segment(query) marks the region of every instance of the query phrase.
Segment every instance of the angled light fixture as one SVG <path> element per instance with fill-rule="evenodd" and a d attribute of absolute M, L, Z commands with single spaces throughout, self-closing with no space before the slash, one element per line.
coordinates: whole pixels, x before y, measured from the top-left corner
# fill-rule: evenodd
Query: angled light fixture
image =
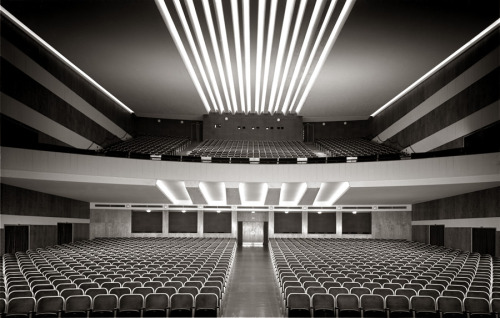
<path fill-rule="evenodd" d="M 13 23 L 24 31 L 28 35 L 45 48 L 54 55 L 61 61 L 81 76 L 95 87 L 104 94 L 128 112 L 130 113 L 134 113 L 133 111 L 117 98 L 99 84 L 92 78 L 75 65 L 70 61 L 63 55 L 40 37 L 24 24 L 20 21 L 8 11 L 0 5 L 0 12 L 6 17 Z"/>
<path fill-rule="evenodd" d="M 260 103 L 260 113 L 264 112 L 265 106 L 266 96 L 270 66 L 272 49 L 272 44 L 273 40 L 275 23 L 276 19 L 277 5 L 277 0 L 271 0 L 271 5 L 269 18 L 267 38 L 266 49 L 266 54 L 264 68 L 264 75 L 262 79 L 263 81 L 261 102 Z"/>
<path fill-rule="evenodd" d="M 255 109 L 258 113 L 260 109 L 260 87 L 262 67 L 264 36 L 265 15 L 266 9 L 266 0 L 259 0 L 258 9 L 258 13 L 257 36 L 256 59 L 255 95 Z"/>
<path fill-rule="evenodd" d="M 206 108 L 207 112 L 210 112 L 210 107 L 208 101 L 197 77 L 196 73 L 181 39 L 176 27 L 170 14 L 165 4 L 164 0 L 154 0 L 158 8 L 163 19 L 166 24 L 169 31 L 181 56 L 182 59 L 188 70 L 188 72 L 194 84 L 197 91 L 201 98 L 205 108 Z"/>
<path fill-rule="evenodd" d="M 245 100 L 245 89 L 243 77 L 244 77 L 243 70 L 242 60 L 241 43 L 241 37 L 240 32 L 239 19 L 238 0 L 231 0 L 231 9 L 233 24 L 233 29 L 235 41 L 235 52 L 237 64 L 238 78 L 239 86 L 239 92 L 241 105 L 240 106 L 242 112 L 246 113 L 247 111 Z"/>
<path fill-rule="evenodd" d="M 245 59 L 246 91 L 248 109 L 250 112 L 252 108 L 251 99 L 251 69 L 250 40 L 250 0 L 243 0 L 243 23 L 244 41 Z"/>
<path fill-rule="evenodd" d="M 467 50 L 489 33 L 496 28 L 500 26 L 500 19 L 497 20 L 457 50 L 417 80 L 408 87 L 393 98 L 369 116 L 374 117 L 405 95 L 410 91 L 423 82 L 438 71 L 452 60 Z"/>
<path fill-rule="evenodd" d="M 174 204 L 185 205 L 183 204 L 189 205 L 193 203 L 187 191 L 184 181 L 170 181 L 156 180 L 156 187 Z"/>
<path fill-rule="evenodd" d="M 349 182 L 325 182 L 327 183 L 322 183 L 314 201 L 312 206 L 331 206 L 342 196 L 343 196 L 350 186 Z"/>

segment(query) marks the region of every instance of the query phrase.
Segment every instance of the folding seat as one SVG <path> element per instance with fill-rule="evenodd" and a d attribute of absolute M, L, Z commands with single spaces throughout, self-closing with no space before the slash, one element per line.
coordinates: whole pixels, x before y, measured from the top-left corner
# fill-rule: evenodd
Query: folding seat
<path fill-rule="evenodd" d="M 404 284 L 403 287 L 405 289 L 412 289 L 416 291 L 418 294 L 418 291 L 424 288 L 424 286 L 420 284 L 416 283 L 406 283 L 408 284 Z"/>
<path fill-rule="evenodd" d="M 29 291 L 31 290 L 29 286 L 27 284 L 25 285 L 7 285 L 7 294 L 10 294 L 11 292 L 20 291 Z"/>
<path fill-rule="evenodd" d="M 380 295 L 374 294 L 373 295 L 369 294 L 365 294 L 360 296 L 360 305 L 362 312 L 363 317 L 386 317 L 386 313 L 385 306 L 384 297 Z"/>
<path fill-rule="evenodd" d="M 183 288 L 183 283 L 179 281 L 167 281 L 169 282 L 165 282 L 164 285 L 166 287 L 173 287 L 177 289 L 181 288 L 182 286 Z"/>
<path fill-rule="evenodd" d="M 316 293 L 320 294 L 321 293 L 326 294 L 327 292 L 327 291 L 324 287 L 318 286 L 314 286 L 306 288 L 305 288 L 308 295 L 312 297 L 312 295 L 316 294 Z"/>
<path fill-rule="evenodd" d="M 90 314 L 91 317 L 115 317 L 115 311 L 118 306 L 118 297 L 113 294 L 97 294 L 93 299 L 92 306 L 92 310 Z"/>
<path fill-rule="evenodd" d="M 35 313 L 34 317 L 59 317 L 62 312 L 64 308 L 65 301 L 63 297 L 59 296 L 44 296 L 37 300 L 36 305 Z"/>
<path fill-rule="evenodd" d="M 85 291 L 90 288 L 98 288 L 101 286 L 98 283 L 94 282 L 84 282 L 79 285 L 78 284 L 78 288 L 83 289 L 81 290 Z"/>
<path fill-rule="evenodd" d="M 287 317 L 311 317 L 310 306 L 311 299 L 309 295 L 305 293 L 290 293 L 286 299 L 286 305 Z"/>
<path fill-rule="evenodd" d="M 471 285 L 468 289 L 468 291 L 473 291 L 484 292 L 488 293 L 490 292 L 490 288 L 489 287 L 481 286 Z"/>
<path fill-rule="evenodd" d="M 170 299 L 170 312 L 169 317 L 192 317 L 193 315 L 194 302 L 194 298 L 192 294 L 188 293 L 177 293 L 172 295 Z"/>
<path fill-rule="evenodd" d="M 409 298 L 403 295 L 388 295 L 385 299 L 387 309 L 390 317 L 411 317 Z"/>
<path fill-rule="evenodd" d="M 78 286 L 83 283 L 90 283 L 93 281 L 89 278 L 79 278 L 73 279 L 73 278 L 71 279 L 73 283 L 74 283 Z"/>
<path fill-rule="evenodd" d="M 87 317 L 92 308 L 92 298 L 87 295 L 72 295 L 66 299 L 64 311 L 62 317 Z"/>
<path fill-rule="evenodd" d="M 464 315 L 462 300 L 456 297 L 448 296 L 441 296 L 436 299 L 437 309 L 441 314 L 441 318 L 449 318 L 447 317 L 456 318 L 461 318 L 465 317 L 465 313 Z"/>
<path fill-rule="evenodd" d="M 142 313 L 142 309 L 144 305 L 144 299 L 143 295 L 139 294 L 124 294 L 119 297 L 118 304 L 117 313 L 116 311 L 117 317 L 140 317 Z"/>
<path fill-rule="evenodd" d="M 322 287 L 325 287 L 327 290 L 332 287 L 341 287 L 341 284 L 338 282 L 331 281 L 327 281 L 323 283 L 322 282 Z"/>
<path fill-rule="evenodd" d="M 361 295 L 370 294 L 372 293 L 370 289 L 365 287 L 354 287 L 349 290 L 350 295 L 351 294 L 354 294 L 358 296 L 359 297 L 361 297 Z"/>
<path fill-rule="evenodd" d="M 343 287 L 332 287 L 328 289 L 328 293 L 333 295 L 335 297 L 340 294 L 348 294 L 349 292 L 349 290 L 347 288 Z"/>
<path fill-rule="evenodd" d="M 434 299 L 436 299 L 441 295 L 439 291 L 434 289 L 424 289 L 426 288 L 422 289 L 418 292 L 419 297 L 420 296 L 426 296 L 431 297 Z"/>
<path fill-rule="evenodd" d="M 411 289 L 404 288 L 400 288 L 395 290 L 395 295 L 401 295 L 406 296 L 409 300 L 412 297 L 417 295 L 417 292 L 415 290 Z"/>
<path fill-rule="evenodd" d="M 143 315 L 145 317 L 164 317 L 166 318 L 167 314 L 167 310 L 169 309 L 169 297 L 167 294 L 157 293 L 153 293 L 147 295 L 144 300 L 144 304 Z"/>
<path fill-rule="evenodd" d="M 203 287 L 203 283 L 199 281 L 190 281 L 192 280 L 188 281 L 184 284 L 184 287 L 195 287 L 199 289 L 201 289 Z"/>
<path fill-rule="evenodd" d="M 466 297 L 468 298 L 465 298 L 463 303 L 464 307 L 464 310 L 467 315 L 467 317 L 474 317 L 487 318 L 491 317 L 490 304 L 488 299 L 482 298 Z"/>
<path fill-rule="evenodd" d="M 216 294 L 210 293 L 198 293 L 195 298 L 195 302 L 194 317 L 219 317 L 219 300 Z"/>
<path fill-rule="evenodd" d="M 445 286 L 444 286 L 440 284 L 431 284 L 433 283 L 426 285 L 425 289 L 433 289 L 439 291 L 440 293 L 445 290 Z"/>
<path fill-rule="evenodd" d="M 393 290 L 394 291 L 398 290 L 396 289 L 401 289 L 402 287 L 402 285 L 401 284 L 393 283 L 385 283 L 387 284 L 383 284 L 383 288 L 388 288 Z"/>
<path fill-rule="evenodd" d="M 336 307 L 338 312 L 338 317 L 361 317 L 361 311 L 359 299 L 358 295 L 350 294 L 338 294 L 335 298 Z"/>
<path fill-rule="evenodd" d="M 332 294 L 317 293 L 311 296 L 311 305 L 313 313 L 313 317 L 335 317 L 335 300 Z"/>
<path fill-rule="evenodd" d="M 394 291 L 392 289 L 388 288 L 375 288 L 372 290 L 372 294 L 377 295 L 379 295 L 383 297 L 384 298 L 388 295 L 394 295 Z"/>
<path fill-rule="evenodd" d="M 112 288 L 121 287 L 121 284 L 117 282 L 109 282 L 101 284 L 101 288 L 104 288 L 108 290 L 108 293 Z"/>
<path fill-rule="evenodd" d="M 468 288 L 461 285 L 460 285 L 451 284 L 446 287 L 446 290 L 456 290 L 460 291 L 464 294 L 466 294 L 468 290 Z"/>
<path fill-rule="evenodd" d="M 344 287 L 348 289 L 350 289 L 356 287 L 361 287 L 361 284 L 356 282 L 344 282 L 342 285 L 342 287 Z"/>

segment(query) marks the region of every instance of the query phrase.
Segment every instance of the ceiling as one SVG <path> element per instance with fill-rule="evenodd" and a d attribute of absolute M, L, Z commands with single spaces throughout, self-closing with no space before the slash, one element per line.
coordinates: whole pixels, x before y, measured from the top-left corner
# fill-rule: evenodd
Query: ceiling
<path fill-rule="evenodd" d="M 347 120 L 366 119 L 375 111 L 499 18 L 500 3 L 496 0 L 358 0 L 354 5 L 311 89 L 299 114 L 307 120 Z M 130 0 L 111 1 L 107 0 L 3 0 L 1 5 L 140 116 L 166 118 L 199 119 L 208 111 L 196 89 L 172 37 L 167 28 L 154 1 Z M 292 64 L 288 76 L 278 73 L 277 79 L 285 78 L 285 92 L 289 86 L 294 64 L 297 60 L 316 1 L 310 0 L 297 0 L 294 7 L 287 44 L 292 40 L 292 32 L 297 23 L 298 12 L 301 2 L 305 5 L 304 18 L 298 34 L 297 45 L 292 56 Z M 221 0 L 225 21 L 232 72 L 235 85 L 236 106 L 241 109 L 231 10 L 231 3 L 238 3 L 240 12 L 240 26 L 243 22 L 242 6 L 247 0 Z M 251 100 L 255 100 L 256 62 L 259 1 L 249 0 Z M 288 45 L 281 60 L 276 58 L 287 4 L 292 1 L 278 0 L 267 97 L 268 102 L 277 61 L 282 61 L 281 72 L 283 72 Z M 193 3 L 198 14 L 213 68 L 218 69 L 201 0 Z M 194 61 L 173 0 L 166 0 L 166 4 L 190 57 Z M 330 34 L 346 0 L 339 0 L 326 29 L 326 36 Z M 304 79 L 309 82 L 322 48 L 327 44 L 325 36 L 314 59 L 313 66 Z M 218 32 L 215 0 L 208 0 L 216 27 Z M 323 20 L 331 0 L 327 0 L 318 20 Z M 217 81 L 223 104 L 225 100 L 220 78 Z M 269 16 L 272 0 L 266 0 L 266 11 Z M 186 0 L 181 0 L 183 10 L 187 12 Z M 202 83 L 200 73 L 195 64 L 195 70 Z M 224 42 L 219 39 L 221 54 Z M 267 35 L 268 22 L 263 29 Z"/>

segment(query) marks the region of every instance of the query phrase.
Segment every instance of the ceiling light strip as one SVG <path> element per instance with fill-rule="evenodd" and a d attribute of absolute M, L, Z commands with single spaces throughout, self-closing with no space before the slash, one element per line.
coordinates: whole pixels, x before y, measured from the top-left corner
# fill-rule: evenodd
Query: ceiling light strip
<path fill-rule="evenodd" d="M 244 26 L 243 24 L 244 38 L 245 61 L 246 83 L 246 93 L 248 109 L 249 113 L 252 109 L 251 98 L 251 65 L 250 42 L 250 0 L 243 0 L 243 18 Z"/>
<path fill-rule="evenodd" d="M 314 44 L 313 48 L 309 54 L 309 58 L 307 62 L 300 81 L 295 91 L 295 93 L 291 103 L 288 110 L 292 111 L 301 89 L 304 83 L 310 68 L 312 65 L 315 56 L 328 25 L 332 14 L 334 10 L 337 0 L 330 1 L 331 2 L 326 15 L 322 23 L 322 25 Z M 289 94 L 293 91 L 289 88 Z"/>
<path fill-rule="evenodd" d="M 206 19 L 211 40 L 214 51 L 217 66 L 223 89 L 223 91 L 227 106 L 229 112 L 232 112 L 233 107 L 232 107 L 228 89 L 226 79 L 224 68 L 222 61 L 221 54 L 219 48 L 217 36 L 215 31 L 214 22 L 211 12 L 210 5 L 208 0 L 202 0 L 203 7 L 205 14 Z M 188 2 L 192 2 L 194 0 L 188 0 Z"/>
<path fill-rule="evenodd" d="M 381 107 L 369 116 L 374 117 L 382 111 L 394 103 L 410 91 L 430 77 L 438 71 L 444 66 L 451 62 L 455 58 L 463 53 L 475 44 L 494 29 L 500 26 L 500 19 L 497 20 L 464 45 L 457 50 L 436 66 L 400 93 Z"/>
<path fill-rule="evenodd" d="M 202 62 L 198 51 L 191 31 L 183 10 L 180 0 L 173 0 L 176 9 L 187 38 L 194 57 L 206 88 L 215 111 L 218 111 L 218 107 L 209 82 Z"/>
<path fill-rule="evenodd" d="M 286 96 L 282 109 L 282 113 L 285 114 L 287 113 L 292 92 L 298 77 L 305 57 L 309 47 L 311 43 L 311 38 L 313 33 L 316 29 L 319 22 L 320 12 L 322 12 L 325 4 L 324 0 L 318 0 L 315 5 L 309 25 L 299 54 L 291 80 L 288 86 L 288 90 Z M 335 1 L 332 2 L 327 12 L 325 19 L 329 20 L 335 6 Z"/>
<path fill-rule="evenodd" d="M 233 113 L 238 111 L 238 104 L 236 100 L 235 86 L 234 84 L 233 73 L 231 64 L 231 60 L 229 51 L 229 47 L 226 29 L 225 24 L 224 13 L 222 4 L 221 0 L 215 0 L 216 13 L 219 29 L 220 37 L 221 39 L 225 62 L 228 81 L 229 83 L 232 103 L 233 107 Z"/>
<path fill-rule="evenodd" d="M 307 0 L 301 0 L 299 8 L 295 22 L 295 25 L 291 40 L 287 58 L 285 65 L 284 71 L 283 72 L 282 79 L 279 91 L 278 96 L 275 102 L 275 107 L 274 112 L 278 111 L 284 88 L 294 53 L 303 18 L 307 2 Z"/>
<path fill-rule="evenodd" d="M 35 33 L 20 21 L 4 8 L 0 5 L 0 12 L 12 22 L 20 28 L 32 38 L 41 45 L 54 55 L 65 64 L 76 72 L 103 93 L 119 105 L 129 113 L 134 113 L 133 111 L 117 98 L 104 88 L 100 85 L 93 79 L 74 64 L 70 61 L 63 55 L 54 48 Z"/>
<path fill-rule="evenodd" d="M 355 3 L 355 0 L 347 0 L 334 27 L 319 59 L 311 76 L 300 100 L 297 107 L 297 113 L 299 113 L 303 106 L 307 97 L 311 90 L 325 62 L 343 27 Z"/>
<path fill-rule="evenodd" d="M 280 79 L 282 62 L 288 38 L 289 31 L 294 9 L 295 5 L 295 0 L 287 0 L 283 22 L 283 25 L 281 30 L 280 39 L 277 55 L 276 59 L 271 91 L 268 108 L 269 113 L 273 113 L 274 109 L 274 100 L 276 96 L 277 86 Z"/>
<path fill-rule="evenodd" d="M 256 74 L 255 81 L 256 79 L 255 88 L 255 109 L 258 113 L 260 109 L 260 87 L 261 83 L 262 63 L 263 56 L 264 34 L 265 19 L 266 9 L 266 0 L 259 0 L 258 9 L 258 16 L 257 39 L 256 64 Z"/>
<path fill-rule="evenodd" d="M 198 92 L 207 111 L 210 112 L 210 107 L 207 100 L 204 92 L 198 79 L 195 71 L 180 37 L 170 14 L 165 4 L 164 0 L 155 0 L 156 3 L 162 17 L 169 31 L 173 38 L 177 48 L 181 55 L 181 57 L 187 68 L 190 76 Z"/>
<path fill-rule="evenodd" d="M 263 82 L 262 95 L 260 105 L 260 113 L 264 112 L 267 89 L 268 79 L 269 74 L 273 40 L 275 23 L 276 18 L 277 4 L 277 0 L 271 0 L 271 5 L 269 19 L 267 38 L 266 49 L 266 56 L 264 70 Z"/>
<path fill-rule="evenodd" d="M 205 65 L 208 71 L 211 82 L 214 89 L 220 112 L 224 112 L 224 106 L 218 86 L 216 78 L 214 69 L 212 68 L 212 64 L 210 58 L 205 40 L 203 34 L 194 5 L 193 0 L 185 0 L 186 5 L 188 10 L 188 14 L 195 31 L 195 34 L 198 41 L 199 47 L 200 47 Z"/>
<path fill-rule="evenodd" d="M 231 10 L 232 14 L 233 28 L 235 40 L 235 52 L 237 64 L 238 77 L 239 85 L 239 91 L 241 106 L 242 113 L 246 113 L 247 111 L 245 100 L 245 90 L 243 76 L 244 76 L 243 71 L 242 59 L 241 44 L 241 37 L 240 32 L 239 19 L 238 0 L 231 0 Z"/>

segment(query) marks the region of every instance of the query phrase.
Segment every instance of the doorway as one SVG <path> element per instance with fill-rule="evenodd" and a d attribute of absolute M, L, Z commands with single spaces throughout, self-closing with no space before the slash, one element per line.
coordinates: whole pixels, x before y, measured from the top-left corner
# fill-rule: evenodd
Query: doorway
<path fill-rule="evenodd" d="M 19 225 L 11 226 L 5 225 L 4 229 L 5 231 L 5 253 L 10 253 L 12 254 L 16 252 L 26 252 L 29 248 L 29 226 L 25 225 Z"/>
<path fill-rule="evenodd" d="M 264 246 L 264 223 L 268 222 L 244 222 L 238 222 L 238 245 L 243 246 Z"/>
<path fill-rule="evenodd" d="M 444 232 L 445 226 L 443 225 L 431 225 L 430 227 L 429 234 L 430 238 L 429 239 L 430 245 L 444 246 Z"/>

